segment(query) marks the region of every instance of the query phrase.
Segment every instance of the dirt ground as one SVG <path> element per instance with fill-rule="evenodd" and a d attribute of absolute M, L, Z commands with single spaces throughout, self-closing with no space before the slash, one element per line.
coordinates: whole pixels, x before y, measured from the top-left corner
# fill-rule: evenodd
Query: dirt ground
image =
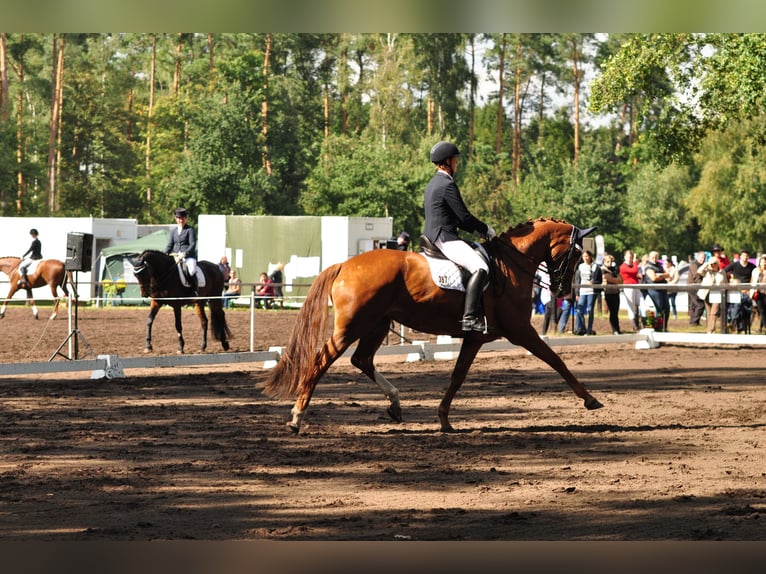
<path fill-rule="evenodd" d="M 380 391 L 345 361 L 340 361 L 319 384 L 300 435 L 294 436 L 284 428 L 292 403 L 268 399 L 254 388 L 267 372 L 259 363 L 127 372 L 125 379 L 91 380 L 88 374 L 0 376 L 0 541 L 298 540 L 307 541 L 624 541 L 763 540 L 766 529 L 766 386 L 763 378 L 766 356 L 762 348 L 667 345 L 655 350 L 637 350 L 629 343 L 558 348 L 566 363 L 605 407 L 590 412 L 547 365 L 519 350 L 480 354 L 453 404 L 451 419 L 457 433 L 440 433 L 436 412 L 454 361 L 405 362 L 403 357 L 381 357 L 380 369 L 401 392 L 404 422 L 388 420 Z M 52 322 L 45 307 L 38 322 L 23 307 L 12 307 L 0 323 L 3 335 L 0 362 L 47 361 L 69 333 L 65 310 Z M 79 331 L 96 354 L 142 355 L 146 308 L 79 309 Z M 286 344 L 295 311 L 259 311 L 255 323 L 255 350 Z M 155 324 L 155 354 L 175 354 L 172 312 L 163 309 Z M 236 309 L 226 314 L 235 335 L 232 351 L 249 350 L 250 312 Z M 191 309 L 183 312 L 188 353 L 199 352 L 199 327 Z M 606 333 L 605 321 L 598 318 L 595 330 Z M 211 340 L 207 352 L 220 352 L 220 345 Z"/>

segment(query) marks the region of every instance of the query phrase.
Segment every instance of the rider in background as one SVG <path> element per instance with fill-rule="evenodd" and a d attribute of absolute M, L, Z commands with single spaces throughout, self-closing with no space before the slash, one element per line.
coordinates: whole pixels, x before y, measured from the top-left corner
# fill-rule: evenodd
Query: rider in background
<path fill-rule="evenodd" d="M 185 208 L 180 207 L 175 209 L 174 214 L 177 225 L 171 232 L 165 251 L 166 254 L 176 254 L 184 262 L 184 266 L 187 278 L 195 296 L 197 296 L 197 280 L 196 276 L 197 262 L 197 257 L 196 234 L 194 228 L 187 224 L 188 213 Z"/>
<path fill-rule="evenodd" d="M 29 248 L 22 256 L 22 260 L 19 266 L 19 272 L 21 276 L 17 283 L 19 287 L 26 288 L 28 285 L 28 279 L 27 272 L 29 267 L 33 261 L 42 259 L 41 247 L 41 243 L 38 237 L 38 233 L 37 229 L 33 228 L 29 232 L 33 239 Z"/>
<path fill-rule="evenodd" d="M 495 236 L 495 231 L 470 213 L 463 200 L 454 178 L 458 164 L 459 151 L 456 145 L 450 142 L 442 141 L 434 145 L 430 151 L 430 161 L 436 165 L 436 172 L 429 182 L 424 192 L 425 222 L 424 235 L 450 260 L 469 271 L 471 275 L 467 283 L 464 310 L 461 326 L 463 331 L 473 331 L 486 332 L 485 318 L 479 316 L 479 301 L 488 273 L 488 267 L 485 261 L 464 241 L 458 235 L 458 228 L 485 236 L 490 239 Z"/>

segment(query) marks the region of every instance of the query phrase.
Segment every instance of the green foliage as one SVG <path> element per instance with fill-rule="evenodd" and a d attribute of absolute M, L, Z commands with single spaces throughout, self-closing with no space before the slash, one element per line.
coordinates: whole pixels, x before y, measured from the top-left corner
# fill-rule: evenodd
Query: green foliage
<path fill-rule="evenodd" d="M 744 248 L 750 249 L 754 253 L 763 252 L 766 247 L 766 147 L 766 118 L 761 116 L 755 120 L 734 123 L 727 130 L 713 133 L 705 140 L 697 159 L 702 168 L 698 184 L 693 189 L 687 200 L 689 212 L 699 221 L 701 239 L 708 244 L 719 243 L 732 253 Z"/>
<path fill-rule="evenodd" d="M 135 217 L 144 222 L 168 222 L 173 207 L 184 203 L 193 213 L 370 215 L 394 217 L 395 227 L 417 234 L 422 227 L 422 191 L 434 170 L 426 155 L 436 139 L 453 139 L 464 152 L 456 178 L 470 211 L 499 230 L 539 216 L 564 218 L 582 226 L 597 225 L 610 251 L 655 249 L 680 256 L 717 240 L 733 251 L 743 246 L 762 251 L 766 213 L 762 160 L 766 136 L 766 40 L 762 34 L 460 34 L 128 33 L 124 34 L 65 34 L 63 107 L 59 129 L 50 131 L 54 41 L 59 34 L 7 34 L 8 115 L 0 121 L 0 208 L 4 215 L 94 215 L 100 217 Z M 500 69 L 500 42 L 505 42 L 503 102 L 494 83 L 471 102 L 471 89 L 478 84 L 465 57 L 477 41 L 488 73 Z M 579 78 L 580 100 L 589 102 L 589 112 L 580 108 L 579 155 L 575 159 L 574 64 L 594 63 L 595 78 L 588 86 Z M 156 62 L 153 87 L 149 84 L 153 54 Z M 53 166 L 54 194 L 48 188 Z"/>
<path fill-rule="evenodd" d="M 307 181 L 307 188 L 300 201 L 306 214 L 381 217 L 394 217 L 394 229 L 404 229 L 419 233 L 422 228 L 422 192 L 432 172 L 427 161 L 427 152 L 415 153 L 411 148 L 390 146 L 384 149 L 378 142 L 363 141 L 345 136 L 332 136 L 322 146 L 321 159 Z"/>
<path fill-rule="evenodd" d="M 654 250 L 663 253 L 676 253 L 684 258 L 699 248 L 693 236 L 688 232 L 695 227 L 687 213 L 686 202 L 691 184 L 688 168 L 677 164 L 672 164 L 664 167 L 657 164 L 645 164 L 639 167 L 633 182 L 628 185 L 626 203 L 627 211 L 635 216 L 632 219 L 632 242 L 624 246 L 642 254 Z"/>

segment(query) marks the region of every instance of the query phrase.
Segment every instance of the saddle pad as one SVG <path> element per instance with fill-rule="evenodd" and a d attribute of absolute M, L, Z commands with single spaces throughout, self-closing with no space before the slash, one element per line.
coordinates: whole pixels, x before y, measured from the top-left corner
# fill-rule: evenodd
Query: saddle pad
<path fill-rule="evenodd" d="M 443 259 L 437 259 L 424 255 L 430 268 L 433 281 L 441 288 L 461 291 L 465 292 L 465 287 L 462 281 L 461 272 L 460 268 L 451 260 Z"/>
<path fill-rule="evenodd" d="M 423 253 L 421 253 L 426 259 L 430 268 L 433 281 L 441 288 L 465 292 L 465 286 L 462 280 L 462 272 L 458 265 L 447 259 L 437 258 L 433 258 Z M 473 243 L 474 247 L 478 248 L 478 252 L 485 261 L 488 261 L 488 254 L 482 245 Z"/>
<path fill-rule="evenodd" d="M 202 271 L 198 265 L 195 272 L 195 275 L 197 279 L 197 284 L 198 288 L 205 287 L 206 283 L 205 277 Z M 180 279 L 182 284 L 186 287 L 190 287 L 190 286 L 183 269 L 181 265 L 177 265 L 178 270 Z"/>

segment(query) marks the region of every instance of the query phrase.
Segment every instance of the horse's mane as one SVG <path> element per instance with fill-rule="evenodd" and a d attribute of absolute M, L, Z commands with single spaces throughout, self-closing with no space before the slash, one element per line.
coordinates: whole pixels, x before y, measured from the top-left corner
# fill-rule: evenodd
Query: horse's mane
<path fill-rule="evenodd" d="M 534 227 L 536 223 L 541 223 L 550 222 L 566 224 L 567 222 L 563 220 L 554 218 L 539 217 L 537 218 L 528 220 L 508 229 L 505 234 L 509 236 L 521 236 L 529 233 Z"/>
<path fill-rule="evenodd" d="M 21 257 L 12 255 L 8 255 L 10 256 L 4 256 L 0 257 L 0 259 L 21 259 Z"/>

